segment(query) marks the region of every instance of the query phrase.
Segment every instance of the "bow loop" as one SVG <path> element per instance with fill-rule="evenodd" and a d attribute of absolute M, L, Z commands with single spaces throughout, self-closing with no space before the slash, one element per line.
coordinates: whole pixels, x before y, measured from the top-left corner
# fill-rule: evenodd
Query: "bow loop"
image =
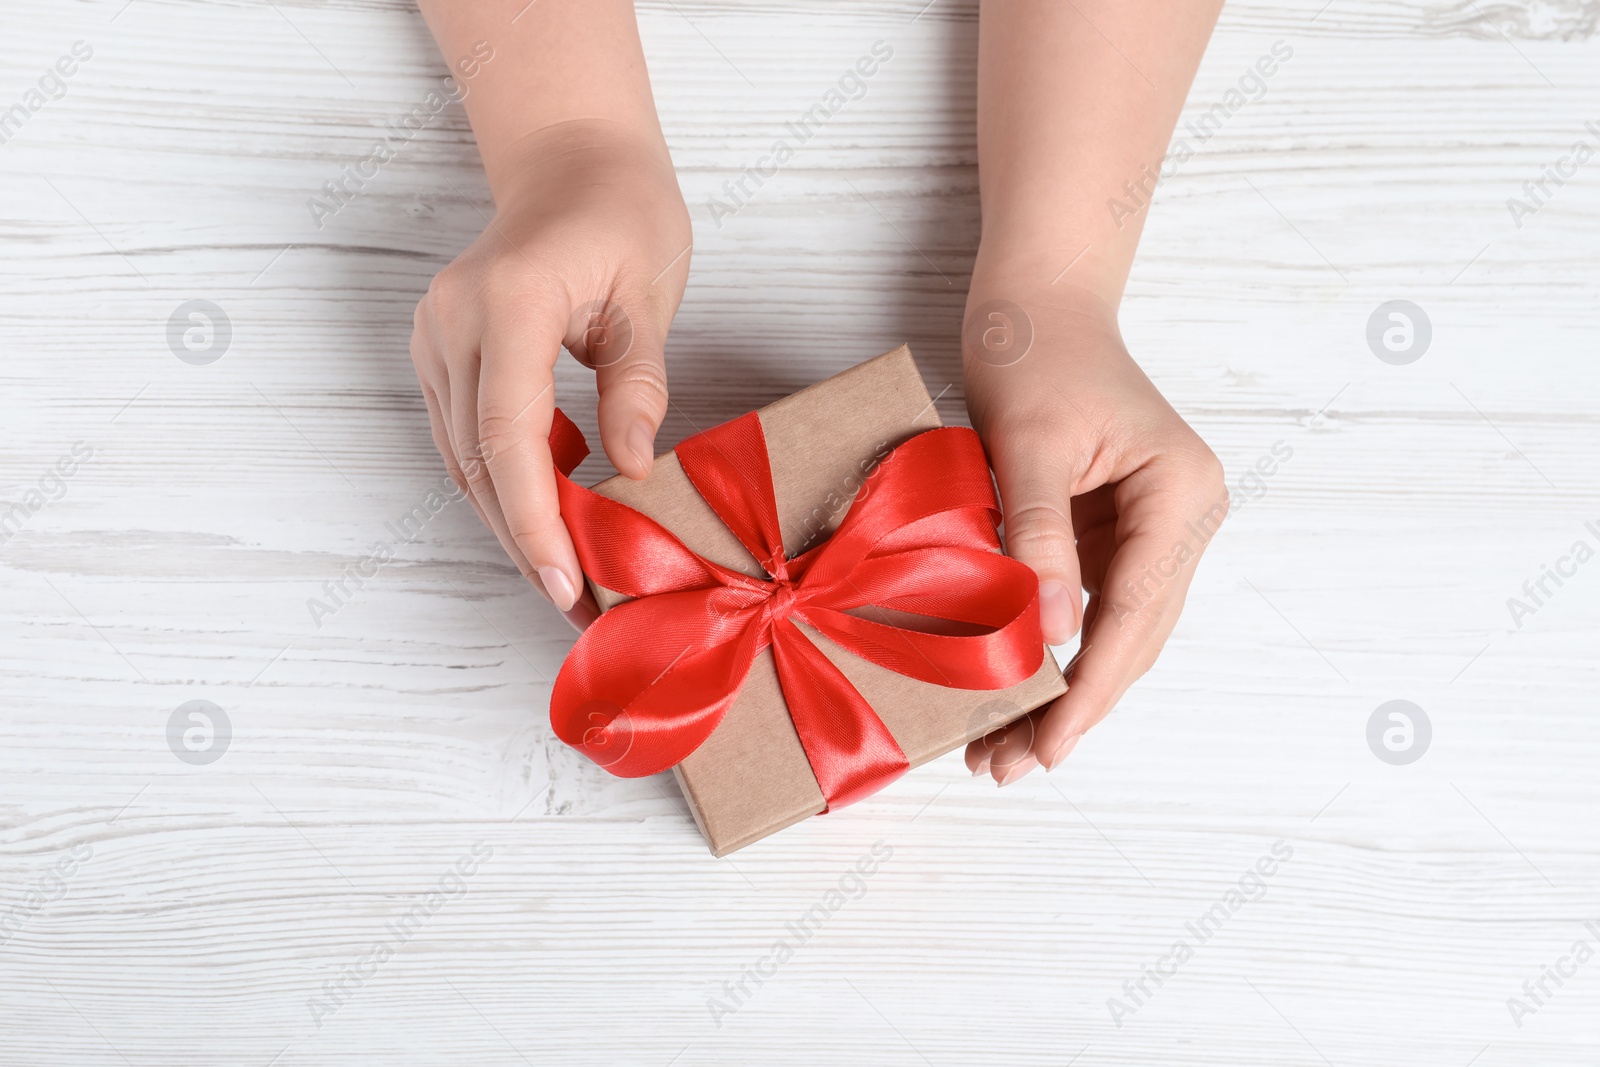
<path fill-rule="evenodd" d="M 787 578 L 783 545 L 765 438 L 758 415 L 753 412 L 688 438 L 674 450 L 687 477 L 742 545 L 775 578 Z"/>

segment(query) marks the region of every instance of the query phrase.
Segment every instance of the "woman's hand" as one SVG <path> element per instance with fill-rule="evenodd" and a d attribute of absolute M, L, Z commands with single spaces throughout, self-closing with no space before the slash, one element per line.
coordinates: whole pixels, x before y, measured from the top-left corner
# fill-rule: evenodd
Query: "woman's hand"
<path fill-rule="evenodd" d="M 1132 683 L 1152 666 L 1176 622 L 1200 555 L 1227 511 L 1227 495 L 1219 460 L 1160 394 L 1123 346 L 1112 307 L 1085 289 L 1048 285 L 1049 272 L 993 264 L 981 252 L 968 302 L 963 341 L 967 403 L 995 470 L 1004 511 L 1006 551 L 1034 568 L 1041 579 L 1041 620 L 1048 643 L 1061 645 L 1083 626 L 1083 646 L 1068 671 L 1068 695 L 968 746 L 967 767 L 1007 785 L 1041 764 L 1050 770 L 1071 751 L 1081 734 L 1103 719 Z M 1091 595 L 1085 612 L 1080 587 Z"/>
<path fill-rule="evenodd" d="M 561 123 L 525 138 L 512 149 L 516 179 L 509 189 L 497 189 L 497 212 L 481 236 L 435 278 L 416 310 L 411 352 L 431 420 L 434 440 L 451 473 L 520 571 L 580 629 L 594 618 L 574 549 L 560 514 L 548 440 L 555 406 L 553 367 L 563 345 L 598 374 L 600 436 L 607 456 L 622 474 L 642 479 L 652 467 L 654 437 L 668 406 L 663 344 L 687 280 L 691 234 L 689 218 L 664 142 L 615 123 L 577 121 Z"/>

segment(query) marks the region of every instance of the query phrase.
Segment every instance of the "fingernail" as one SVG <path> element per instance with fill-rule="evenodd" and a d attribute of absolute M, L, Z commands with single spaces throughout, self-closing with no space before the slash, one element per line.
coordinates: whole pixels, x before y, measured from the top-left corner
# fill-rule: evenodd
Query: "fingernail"
<path fill-rule="evenodd" d="M 628 448 L 645 471 L 649 470 L 653 462 L 654 427 L 648 420 L 641 419 L 630 428 L 627 436 Z"/>
<path fill-rule="evenodd" d="M 1033 767 L 1037 765 L 1037 761 L 1031 757 L 1027 757 L 1011 765 L 1002 771 L 997 781 L 997 787 L 1003 787 L 1025 776 Z"/>
<path fill-rule="evenodd" d="M 556 607 L 563 612 L 570 610 L 577 601 L 577 593 L 568 577 L 559 569 L 553 566 L 545 566 L 537 568 L 538 574 Z"/>
<path fill-rule="evenodd" d="M 1047 643 L 1054 645 L 1063 643 L 1071 637 L 1075 624 L 1075 606 L 1071 593 L 1063 583 L 1053 580 L 1042 582 L 1039 589 L 1041 620 L 1041 626 Z"/>
<path fill-rule="evenodd" d="M 992 762 L 992 756 L 984 756 L 978 765 L 971 773 L 975 777 L 986 774 L 989 770 Z"/>
<path fill-rule="evenodd" d="M 1052 770 L 1072 752 L 1082 735 L 1081 733 L 1072 735 L 1062 742 L 1051 756 L 1042 762 L 1047 772 Z"/>

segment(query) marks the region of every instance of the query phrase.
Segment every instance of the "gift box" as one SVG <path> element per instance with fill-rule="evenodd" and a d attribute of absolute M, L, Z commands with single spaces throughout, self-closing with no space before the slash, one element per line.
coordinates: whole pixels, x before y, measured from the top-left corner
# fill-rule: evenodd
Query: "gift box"
<path fill-rule="evenodd" d="M 1066 692 L 1062 674 L 1039 632 L 1036 578 L 1028 568 L 1000 555 L 993 485 L 975 433 L 942 425 L 907 347 L 900 347 L 725 425 L 698 434 L 658 460 L 644 481 L 615 476 L 585 490 L 565 477 L 588 449 L 561 413 L 550 441 L 557 461 L 562 509 L 602 616 L 580 639 L 556 683 L 550 712 L 557 734 L 614 773 L 634 777 L 672 768 L 697 824 L 718 857 L 808 818 L 858 800 L 908 770 L 962 746 Z"/>

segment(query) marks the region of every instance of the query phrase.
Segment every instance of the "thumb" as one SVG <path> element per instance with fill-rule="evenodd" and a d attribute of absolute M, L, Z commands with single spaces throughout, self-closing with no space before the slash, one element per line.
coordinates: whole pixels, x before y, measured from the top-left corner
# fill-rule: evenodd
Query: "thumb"
<path fill-rule="evenodd" d="M 1004 535 L 1007 554 L 1031 567 L 1040 576 L 1041 623 L 1047 644 L 1061 645 L 1077 632 L 1082 618 L 1082 587 L 1079 561 L 1071 516 L 1068 473 L 1031 457 L 1020 459 L 997 452 L 995 466 L 1004 517 Z"/>
<path fill-rule="evenodd" d="M 606 454 L 619 471 L 634 479 L 646 477 L 653 463 L 655 435 L 667 411 L 668 398 L 664 357 L 665 325 L 648 301 L 613 300 L 589 305 L 574 315 L 577 348 L 568 347 L 597 372 L 598 418 L 601 440 Z"/>

